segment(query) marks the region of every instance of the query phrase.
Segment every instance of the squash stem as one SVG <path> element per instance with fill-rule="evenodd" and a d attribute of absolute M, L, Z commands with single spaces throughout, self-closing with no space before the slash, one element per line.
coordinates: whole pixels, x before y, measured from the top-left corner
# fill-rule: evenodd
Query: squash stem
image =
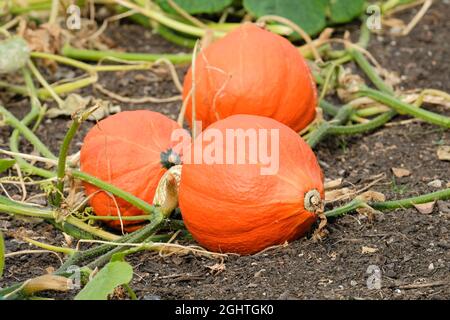
<path fill-rule="evenodd" d="M 23 68 L 23 73 L 28 93 L 30 99 L 31 111 L 20 121 L 24 126 L 28 126 L 41 112 L 42 107 L 37 97 L 37 92 L 30 74 L 29 70 L 27 68 Z M 19 156 L 15 156 L 15 159 L 20 168 L 24 170 L 28 174 L 33 175 L 37 175 L 45 178 L 49 178 L 54 177 L 54 173 L 50 171 L 36 167 L 30 164 L 25 160 Z M 20 132 L 16 127 L 11 134 L 9 143 L 11 151 L 18 153 L 19 151 L 19 144 Z"/>
<path fill-rule="evenodd" d="M 145 212 L 146 213 L 153 215 L 156 210 L 156 207 L 133 195 L 123 190 L 101 180 L 86 173 L 77 170 L 73 170 L 67 173 L 73 175 L 73 177 L 86 182 L 93 185 L 114 195 L 119 197 Z"/>
<path fill-rule="evenodd" d="M 387 105 L 399 113 L 407 114 L 423 120 L 430 123 L 447 128 L 450 128 L 450 117 L 449 117 L 432 112 L 404 102 L 395 97 L 385 93 L 363 86 L 358 92 L 358 95 L 368 97 Z"/>
<path fill-rule="evenodd" d="M 382 114 L 373 119 L 366 123 L 351 125 L 334 125 L 329 128 L 328 133 L 329 134 L 339 135 L 358 134 L 373 130 L 378 128 L 382 126 L 386 123 L 396 115 L 396 111 L 390 111 Z"/>
<path fill-rule="evenodd" d="M 111 51 L 110 50 L 106 51 L 79 49 L 74 48 L 68 45 L 63 47 L 62 52 L 63 55 L 68 58 L 77 59 L 87 61 L 98 61 L 102 60 L 106 58 L 114 58 L 129 61 L 139 61 L 154 62 L 161 59 L 166 59 L 170 61 L 175 64 L 180 64 L 187 63 L 191 61 L 191 54 L 160 54 L 138 53 L 134 53 Z M 96 67 L 100 68 L 101 66 Z"/>
<path fill-rule="evenodd" d="M 352 56 L 354 60 L 363 71 L 366 75 L 377 88 L 381 91 L 388 94 L 394 95 L 394 91 L 392 87 L 386 84 L 383 80 L 374 69 L 369 62 L 364 56 L 361 52 L 355 49 L 348 50 Z"/>
<path fill-rule="evenodd" d="M 335 124 L 341 124 L 347 121 L 351 115 L 353 111 L 353 107 L 350 105 L 346 105 L 340 108 L 337 108 L 328 103 L 324 103 L 320 102 L 321 106 L 331 110 L 335 111 L 334 107 L 338 110 L 334 118 L 330 121 L 326 121 L 322 122 L 316 130 L 311 133 L 307 139 L 307 143 L 313 148 L 323 139 L 330 133 L 330 128 Z"/>
<path fill-rule="evenodd" d="M 345 205 L 325 212 L 325 216 L 328 218 L 342 216 L 357 209 L 362 207 L 369 206 L 375 210 L 386 211 L 398 209 L 402 208 L 404 209 L 413 207 L 416 204 L 420 204 L 427 203 L 439 200 L 445 200 L 450 199 L 450 188 L 414 197 L 399 200 L 395 200 L 382 202 L 375 202 L 367 203 L 362 200 L 357 198 Z"/>
<path fill-rule="evenodd" d="M 51 159 L 56 159 L 55 155 L 46 147 L 26 125 L 20 121 L 11 113 L 7 109 L 0 105 L 0 112 L 4 117 L 6 123 L 10 125 L 19 130 L 22 135 L 44 156 Z"/>
<path fill-rule="evenodd" d="M 0 212 L 25 216 L 39 218 L 46 220 L 54 221 L 56 216 L 58 215 L 56 211 L 48 209 L 17 203 L 3 196 L 0 196 Z M 72 216 L 67 216 L 62 224 L 56 223 L 58 227 L 63 229 L 65 232 L 65 223 L 69 224 L 79 229 L 87 232 L 90 234 L 105 240 L 114 240 L 119 237 L 115 235 L 95 227 L 89 225 L 77 218 Z"/>
<path fill-rule="evenodd" d="M 66 169 L 66 163 L 67 157 L 69 150 L 70 144 L 79 128 L 82 122 L 75 117 L 70 128 L 66 134 L 61 147 L 58 160 L 57 171 L 57 190 L 55 194 L 54 203 L 55 206 L 60 206 L 64 188 L 64 181 Z"/>

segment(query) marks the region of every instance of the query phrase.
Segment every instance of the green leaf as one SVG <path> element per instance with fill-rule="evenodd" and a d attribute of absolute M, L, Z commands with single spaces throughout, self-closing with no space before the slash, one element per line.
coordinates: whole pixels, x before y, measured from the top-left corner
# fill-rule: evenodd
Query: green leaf
<path fill-rule="evenodd" d="M 0 159 L 0 173 L 2 173 L 7 170 L 11 168 L 16 162 L 16 160 L 14 159 Z"/>
<path fill-rule="evenodd" d="M 176 4 L 186 11 L 191 14 L 211 13 L 215 13 L 223 11 L 224 9 L 232 4 L 233 0 L 173 0 Z M 170 5 L 167 0 L 156 0 L 156 2 L 164 11 L 172 13 L 177 13 Z"/>
<path fill-rule="evenodd" d="M 326 13 L 328 2 L 328 0 L 244 0 L 243 4 L 246 10 L 257 17 L 260 17 L 266 15 L 276 15 L 284 17 L 299 25 L 304 31 L 311 35 L 314 35 L 318 33 L 326 27 Z"/>
<path fill-rule="evenodd" d="M 23 38 L 19 37 L 14 37 L 0 42 L 0 74 L 5 73 L 11 73 L 16 71 L 24 66 L 29 59 L 30 51 L 28 47 L 27 43 Z"/>
<path fill-rule="evenodd" d="M 1 231 L 0 232 L 0 278 L 2 277 L 4 269 L 5 263 L 5 248 L 3 235 Z"/>
<path fill-rule="evenodd" d="M 334 23 L 346 23 L 351 21 L 362 14 L 364 10 L 366 2 L 365 0 L 330 0 L 330 20 Z"/>
<path fill-rule="evenodd" d="M 109 294 L 113 293 L 114 289 L 120 285 L 127 284 L 131 281 L 133 274 L 133 270 L 130 263 L 119 261 L 109 263 L 96 274 L 93 278 L 78 294 L 75 298 L 75 300 L 107 300 Z"/>

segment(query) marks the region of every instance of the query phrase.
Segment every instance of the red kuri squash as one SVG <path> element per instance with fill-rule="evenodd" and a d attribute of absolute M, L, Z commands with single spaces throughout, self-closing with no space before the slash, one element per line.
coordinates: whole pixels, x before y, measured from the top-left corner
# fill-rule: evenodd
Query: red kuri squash
<path fill-rule="evenodd" d="M 261 28 L 254 24 L 246 23 L 231 32 L 221 39 L 213 43 L 198 54 L 195 67 L 196 86 L 195 95 L 196 119 L 201 121 L 204 128 L 216 121 L 235 114 L 250 114 L 270 117 L 283 123 L 298 132 L 307 126 L 314 119 L 317 102 L 317 89 L 307 64 L 297 48 L 284 38 Z M 192 86 L 192 67 L 188 72 L 184 81 L 183 98 L 187 100 L 186 118 L 191 126 L 192 120 L 192 99 L 190 98 Z"/>
<path fill-rule="evenodd" d="M 145 110 L 138 111 L 126 111 L 111 116 L 101 121 L 91 129 L 85 137 L 80 156 L 80 166 L 81 170 L 100 179 L 124 190 L 151 204 L 159 181 L 167 169 L 165 167 L 168 155 L 174 164 L 180 161 L 181 145 L 171 140 L 171 136 L 174 130 L 181 129 L 176 122 L 159 113 Z M 95 214 L 103 216 L 117 216 L 119 209 L 121 216 L 132 216 L 144 214 L 140 210 L 127 202 L 117 197 L 113 198 L 105 192 L 92 185 L 84 183 L 85 190 L 90 199 L 90 204 L 94 210 Z M 129 230 L 134 230 L 133 226 L 143 221 L 123 221 L 123 225 Z M 117 228 L 121 226 L 120 220 L 113 220 L 108 224 Z"/>
<path fill-rule="evenodd" d="M 267 247 L 293 240 L 307 233 L 316 220 L 317 212 L 321 210 L 324 194 L 322 173 L 317 160 L 312 150 L 294 130 L 270 118 L 250 115 L 235 115 L 214 123 L 198 136 L 185 156 L 181 177 L 179 196 L 179 204 L 186 227 L 200 244 L 213 251 L 246 254 L 255 253 Z M 276 169 L 262 171 L 270 167 Z"/>

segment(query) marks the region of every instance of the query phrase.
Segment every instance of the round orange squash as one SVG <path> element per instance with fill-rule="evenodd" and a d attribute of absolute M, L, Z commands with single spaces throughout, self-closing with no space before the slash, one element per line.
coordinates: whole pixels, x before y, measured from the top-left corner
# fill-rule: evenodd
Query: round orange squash
<path fill-rule="evenodd" d="M 111 116 L 101 121 L 91 129 L 85 137 L 80 156 L 80 170 L 87 173 L 124 190 L 147 202 L 152 203 L 158 182 L 166 171 L 168 156 L 173 163 L 180 162 L 181 145 L 171 140 L 171 136 L 174 130 L 181 129 L 176 122 L 159 113 L 145 110 L 125 111 Z M 130 216 L 143 215 L 142 211 L 124 200 L 117 197 L 113 199 L 111 195 L 88 183 L 84 183 L 85 190 L 95 214 L 102 216 L 117 216 L 119 209 L 121 216 Z M 143 221 L 129 221 L 123 220 L 123 224 L 127 230 L 133 230 Z M 111 220 L 108 224 L 116 228 L 122 227 L 119 220 Z"/>
<path fill-rule="evenodd" d="M 322 171 L 312 150 L 294 130 L 270 118 L 250 115 L 235 115 L 214 123 L 199 135 L 185 154 L 179 193 L 179 203 L 185 225 L 195 239 L 203 246 L 213 251 L 243 254 L 253 254 L 271 246 L 293 240 L 307 233 L 317 218 L 317 213 L 323 209 L 322 202 L 324 195 Z M 274 166 L 275 170 L 267 171 L 261 169 Z"/>
<path fill-rule="evenodd" d="M 210 45 L 197 55 L 195 71 L 196 83 L 195 95 L 196 119 L 202 122 L 203 129 L 218 120 L 236 114 L 250 114 L 270 117 L 288 126 L 298 132 L 311 123 L 315 116 L 315 109 L 317 105 L 317 89 L 307 64 L 297 48 L 284 38 L 261 28 L 254 24 L 246 23 Z M 183 89 L 183 98 L 187 100 L 186 118 L 191 126 L 192 121 L 192 67 L 185 77 Z"/>

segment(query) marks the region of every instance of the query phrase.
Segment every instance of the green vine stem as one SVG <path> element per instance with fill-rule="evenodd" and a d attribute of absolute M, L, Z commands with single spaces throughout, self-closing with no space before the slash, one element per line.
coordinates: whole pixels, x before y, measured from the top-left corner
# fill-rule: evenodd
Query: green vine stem
<path fill-rule="evenodd" d="M 11 113 L 7 109 L 0 105 L 0 112 L 4 117 L 4 119 L 7 124 L 12 126 L 19 130 L 22 135 L 44 156 L 51 159 L 56 159 L 55 155 L 42 143 L 28 127 L 21 122 Z"/>
<path fill-rule="evenodd" d="M 31 217 L 54 221 L 58 213 L 54 210 L 45 209 L 23 204 L 17 203 L 8 199 L 3 196 L 0 196 L 0 212 L 8 214 L 14 214 Z M 115 235 L 98 228 L 89 225 L 85 223 L 79 219 L 72 216 L 68 216 L 60 225 L 63 229 L 65 222 L 79 229 L 87 232 L 102 239 L 109 240 L 115 240 L 119 237 Z"/>
<path fill-rule="evenodd" d="M 353 200 L 347 204 L 343 206 L 326 212 L 325 215 L 328 218 L 334 217 L 333 218 L 341 216 L 353 211 L 359 208 L 367 207 L 368 206 L 374 209 L 382 211 L 386 211 L 398 209 L 403 209 L 410 208 L 418 204 L 428 203 L 439 200 L 446 200 L 450 199 L 450 188 L 414 197 L 399 200 L 395 200 L 382 202 L 375 202 L 367 203 L 361 199 L 357 198 Z"/>
<path fill-rule="evenodd" d="M 165 219 L 164 215 L 158 210 L 154 214 L 153 220 L 147 225 L 142 233 L 137 235 L 130 238 L 129 243 L 140 243 L 145 241 L 156 232 L 161 228 Z M 97 258 L 92 262 L 87 265 L 88 268 L 93 269 L 100 267 L 107 263 L 113 255 L 128 249 L 128 246 L 118 246 L 113 249 L 109 251 L 101 256 Z"/>
<path fill-rule="evenodd" d="M 334 118 L 330 121 L 325 121 L 320 124 L 319 127 L 310 134 L 307 139 L 307 143 L 313 148 L 324 138 L 328 135 L 333 124 L 341 124 L 347 121 L 351 115 L 353 111 L 353 107 L 350 105 L 345 105 L 338 110 Z"/>
<path fill-rule="evenodd" d="M 65 272 L 70 265 L 77 265 L 103 257 L 102 261 L 109 260 L 112 255 L 120 251 L 114 244 L 103 244 L 102 245 L 76 253 L 67 260 L 56 272 L 57 275 Z M 157 209 L 154 213 L 154 218 L 151 223 L 134 232 L 123 236 L 114 241 L 117 243 L 139 243 L 151 237 L 162 224 L 164 220 L 163 214 Z M 127 247 L 121 247 L 121 249 L 125 249 Z"/>
<path fill-rule="evenodd" d="M 368 61 L 361 52 L 355 49 L 348 50 L 352 56 L 354 60 L 364 72 L 371 81 L 379 90 L 388 94 L 394 95 L 394 90 L 388 85 L 387 85 L 374 69 Z"/>
<path fill-rule="evenodd" d="M 180 22 L 169 17 L 163 13 L 155 10 L 149 10 L 151 9 L 141 7 L 129 1 L 123 0 L 116 0 L 115 2 L 120 5 L 129 9 L 133 10 L 169 28 L 182 33 L 187 34 L 198 37 L 203 37 L 207 32 L 207 30 Z M 222 37 L 225 33 L 221 31 L 214 31 L 214 37 Z"/>
<path fill-rule="evenodd" d="M 27 68 L 23 68 L 23 73 L 28 92 L 30 99 L 31 110 L 21 121 L 24 126 L 28 126 L 34 119 L 40 115 L 41 111 L 41 105 L 37 97 L 36 89 L 33 83 L 30 73 Z M 33 166 L 19 156 L 15 156 L 16 161 L 19 167 L 31 175 L 38 175 L 46 178 L 50 178 L 54 176 L 53 172 Z M 18 129 L 14 129 L 10 137 L 10 143 L 9 143 L 11 151 L 18 153 L 19 151 L 19 144 L 20 132 Z"/>
<path fill-rule="evenodd" d="M 69 175 L 70 173 L 73 177 L 86 182 L 93 185 L 114 195 L 119 197 L 128 202 L 134 206 L 149 214 L 154 214 L 156 207 L 137 197 L 123 190 L 101 180 L 97 178 L 83 172 L 75 170 L 68 172 Z"/>
<path fill-rule="evenodd" d="M 388 94 L 363 86 L 358 92 L 358 96 L 365 96 L 384 104 L 390 107 L 399 113 L 403 114 L 407 114 L 423 120 L 430 123 L 447 128 L 450 128 L 450 117 L 445 116 L 437 114 L 433 112 L 419 108 L 415 106 L 404 102 Z"/>
<path fill-rule="evenodd" d="M 163 25 L 159 24 L 156 29 L 159 35 L 165 39 L 177 45 L 192 49 L 194 47 L 196 39 L 185 37 L 178 34 Z M 141 14 L 135 14 L 128 17 L 130 20 L 147 28 L 151 28 L 151 25 L 149 21 L 149 18 Z M 115 6 L 115 11 L 119 14 L 127 12 L 129 10 L 121 6 Z"/>
<path fill-rule="evenodd" d="M 102 51 L 96 50 L 78 49 L 74 48 L 68 45 L 65 45 L 62 50 L 62 54 L 67 57 L 87 61 L 98 61 L 102 60 L 106 58 L 114 58 L 129 61 L 139 61 L 154 62 L 161 59 L 166 59 L 170 61 L 175 64 L 179 64 L 188 63 L 191 61 L 191 54 L 159 54 L 137 53 L 132 53 L 112 51 Z M 100 70 L 102 66 L 97 66 L 96 70 Z"/>
<path fill-rule="evenodd" d="M 382 126 L 386 123 L 396 115 L 396 111 L 390 111 L 382 114 L 373 119 L 366 123 L 351 125 L 341 125 L 343 126 L 335 125 L 330 127 L 328 133 L 336 135 L 353 134 L 358 134 L 374 130 Z"/>
<path fill-rule="evenodd" d="M 66 172 L 66 162 L 69 149 L 71 143 L 82 122 L 89 117 L 89 115 L 96 109 L 95 107 L 88 110 L 74 115 L 72 124 L 66 134 L 60 149 L 57 168 L 57 189 L 54 200 L 54 205 L 60 206 L 63 193 L 64 189 L 64 180 Z"/>

